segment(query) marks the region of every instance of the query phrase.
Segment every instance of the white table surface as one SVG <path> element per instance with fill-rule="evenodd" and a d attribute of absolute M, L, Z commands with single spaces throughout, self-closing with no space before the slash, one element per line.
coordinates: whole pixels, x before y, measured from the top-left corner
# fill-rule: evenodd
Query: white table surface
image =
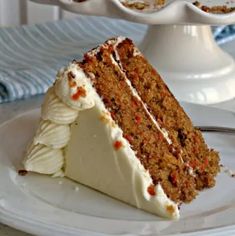
<path fill-rule="evenodd" d="M 3 122 L 13 118 L 17 115 L 30 110 L 33 109 L 40 107 L 42 100 L 43 96 L 35 96 L 35 97 L 25 100 L 18 101 L 10 103 L 1 104 L 0 107 L 0 124 L 4 123 Z M 28 236 L 29 234 L 24 233 L 7 226 L 0 223 L 0 236 Z M 213 107 L 217 107 L 221 109 L 229 110 L 235 112 L 235 99 L 229 101 L 217 104 L 214 104 Z M 235 41 L 231 41 L 233 42 L 227 43 L 228 44 L 222 46 L 225 50 L 231 54 L 235 59 Z"/>

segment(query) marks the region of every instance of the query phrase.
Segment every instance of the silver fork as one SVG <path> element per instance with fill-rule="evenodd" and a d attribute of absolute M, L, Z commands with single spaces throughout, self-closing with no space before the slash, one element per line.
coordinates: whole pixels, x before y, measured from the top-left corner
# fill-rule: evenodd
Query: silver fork
<path fill-rule="evenodd" d="M 197 127 L 200 131 L 205 132 L 216 132 L 220 133 L 235 134 L 235 128 L 226 127 L 214 126 L 196 126 L 196 129 Z"/>

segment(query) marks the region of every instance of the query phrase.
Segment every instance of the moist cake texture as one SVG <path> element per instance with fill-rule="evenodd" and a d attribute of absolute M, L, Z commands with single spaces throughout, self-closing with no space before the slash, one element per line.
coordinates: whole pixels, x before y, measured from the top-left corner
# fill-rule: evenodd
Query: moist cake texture
<path fill-rule="evenodd" d="M 85 54 L 83 61 L 75 61 L 67 68 L 60 73 L 53 87 L 49 90 L 42 108 L 42 120 L 33 142 L 27 153 L 24 163 L 26 170 L 47 174 L 61 175 L 64 171 L 67 176 L 116 198 L 143 209 L 159 215 L 171 218 L 178 218 L 177 206 L 183 202 L 189 202 L 194 199 L 200 190 L 214 186 L 216 175 L 219 171 L 219 157 L 217 152 L 207 146 L 200 131 L 194 127 L 190 119 L 164 83 L 160 76 L 134 45 L 130 39 L 119 37 L 108 40 L 103 44 Z M 99 183 L 92 182 L 93 174 L 85 173 L 76 178 L 69 174 L 68 168 L 72 168 L 76 159 L 85 165 L 83 170 L 96 170 L 89 164 L 84 164 L 89 159 L 101 168 L 111 168 L 117 168 L 108 165 L 110 159 L 105 159 L 106 163 L 102 163 L 102 157 L 89 156 L 82 160 L 79 156 L 79 150 L 70 159 L 70 153 L 74 153 L 74 147 L 79 140 L 75 137 L 79 129 L 74 126 L 79 121 L 79 112 L 86 118 L 85 111 L 90 109 L 90 114 L 99 116 L 99 120 L 94 118 L 95 122 L 102 122 L 110 132 L 111 140 L 109 146 L 113 150 L 108 158 L 117 158 L 119 172 L 128 168 L 142 179 L 141 191 L 136 187 L 134 194 L 127 191 L 129 197 L 125 196 L 123 188 L 118 192 L 115 186 L 107 186 L 101 183 L 106 181 L 101 172 Z M 127 187 L 124 182 L 129 182 L 132 177 L 127 171 L 126 178 L 119 186 L 132 188 L 133 180 Z M 49 148 L 53 152 L 54 158 L 49 164 Z M 126 158 L 132 160 L 127 164 L 123 164 Z M 135 196 L 140 200 L 136 202 L 131 198 Z M 113 179 L 118 184 L 117 174 Z M 111 135 L 116 130 L 119 135 Z M 58 138 L 59 133 L 67 133 Z M 55 156 L 57 156 L 56 166 L 54 163 Z M 54 138 L 57 145 L 51 143 Z M 47 160 L 47 169 L 43 169 Z M 148 184 L 143 184 L 146 177 Z M 154 211 L 154 207 L 162 210 Z M 43 159 L 41 153 L 46 153 Z M 55 135 L 52 130 L 57 130 Z M 164 200 L 164 208 L 161 196 Z M 85 181 L 90 178 L 91 182 Z"/>
<path fill-rule="evenodd" d="M 136 49 L 133 44 L 129 39 L 125 39 L 114 47 L 113 44 L 107 44 L 107 47 L 100 48 L 99 52 L 95 55 L 91 52 L 86 54 L 84 60 L 80 65 L 88 74 L 91 73 L 95 75 L 94 84 L 98 94 L 102 97 L 105 104 L 109 109 L 115 122 L 120 126 L 131 145 L 137 156 L 146 169 L 148 169 L 155 185 L 160 182 L 172 200 L 177 201 L 189 202 L 194 198 L 198 190 L 215 185 L 214 178 L 219 169 L 218 155 L 215 151 L 209 150 L 205 143 L 199 130 L 194 128 L 189 118 L 185 113 L 155 70 L 140 53 L 136 53 Z M 137 92 L 141 96 L 140 100 L 136 98 L 128 85 L 125 81 L 127 77 L 131 85 Z M 151 114 L 158 125 L 155 125 L 144 106 Z M 115 64 L 111 59 L 110 54 L 114 56 Z M 164 133 L 167 133 L 168 139 L 164 138 Z"/>
<path fill-rule="evenodd" d="M 229 4 L 234 3 L 233 1 L 227 1 L 226 4 L 228 5 L 223 5 L 211 6 L 212 7 L 204 5 L 200 2 L 199 1 L 195 1 L 194 3 L 193 1 L 193 5 L 197 6 L 199 8 L 204 11 L 208 13 L 218 14 L 222 14 L 231 13 L 235 11 L 235 7 L 230 7 Z"/>
<path fill-rule="evenodd" d="M 136 10 L 153 10 L 162 8 L 165 4 L 165 0 L 120 0 L 120 1 L 125 7 Z"/>

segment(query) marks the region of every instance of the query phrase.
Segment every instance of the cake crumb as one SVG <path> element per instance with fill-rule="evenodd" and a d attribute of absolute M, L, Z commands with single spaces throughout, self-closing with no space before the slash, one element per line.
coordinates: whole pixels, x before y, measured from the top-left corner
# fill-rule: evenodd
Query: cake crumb
<path fill-rule="evenodd" d="M 110 117 L 108 112 L 102 112 L 101 117 L 100 115 L 100 120 L 106 124 L 110 123 Z"/>
<path fill-rule="evenodd" d="M 210 7 L 202 4 L 202 3 L 198 1 L 194 1 L 196 2 L 193 2 L 193 6 L 194 5 L 203 11 L 208 13 L 219 14 L 223 14 L 230 13 L 234 11 L 235 11 L 235 7 L 231 7 L 224 5 L 218 6 L 214 6 Z"/>
<path fill-rule="evenodd" d="M 75 2 L 81 3 L 86 1 L 88 0 L 72 0 Z"/>
<path fill-rule="evenodd" d="M 181 208 L 182 202 L 178 203 L 178 204 L 177 206 L 179 211 Z"/>
<path fill-rule="evenodd" d="M 149 5 L 149 4 L 142 2 L 129 3 L 127 2 L 122 2 L 122 4 L 126 7 L 133 9 L 140 10 L 142 10 L 150 6 Z"/>
<path fill-rule="evenodd" d="M 131 9 L 140 11 L 147 10 L 153 10 L 157 9 L 157 10 L 164 6 L 166 2 L 165 0 L 153 0 L 149 1 L 143 0 L 134 0 L 136 1 L 130 0 L 120 0 L 120 1 L 122 4 L 124 6 Z"/>
<path fill-rule="evenodd" d="M 18 173 L 20 176 L 24 176 L 27 175 L 28 171 L 26 170 L 22 170 L 24 169 L 20 170 L 19 169 Z"/>
<path fill-rule="evenodd" d="M 175 211 L 174 206 L 172 205 L 167 205 L 166 210 L 171 214 L 173 214 Z"/>
<path fill-rule="evenodd" d="M 221 169 L 221 173 L 222 172 L 233 178 L 235 178 L 235 171 L 230 169 L 224 165 L 220 164 Z"/>

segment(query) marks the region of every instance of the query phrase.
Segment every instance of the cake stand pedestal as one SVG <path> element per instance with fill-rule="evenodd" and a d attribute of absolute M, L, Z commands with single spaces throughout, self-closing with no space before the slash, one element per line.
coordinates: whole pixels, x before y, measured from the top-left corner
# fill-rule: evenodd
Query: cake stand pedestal
<path fill-rule="evenodd" d="M 213 38 L 213 37 L 210 27 L 206 25 L 195 26 L 191 25 L 159 25 L 155 26 L 150 26 L 144 39 L 141 45 L 141 48 L 145 55 L 158 70 L 176 97 L 180 100 L 196 103 L 207 104 L 218 103 L 235 97 L 235 63 L 232 57 L 219 48 Z"/>
<path fill-rule="evenodd" d="M 158 70 L 176 97 L 181 101 L 203 104 L 211 104 L 229 100 L 235 97 L 235 63 L 233 59 L 219 48 L 213 38 L 209 25 L 230 24 L 235 23 L 235 13 L 223 14 L 208 14 L 192 4 L 195 0 L 166 0 L 166 4 L 161 10 L 145 11 L 137 11 L 126 7 L 121 4 L 120 0 L 87 0 L 79 3 L 71 0 L 31 0 L 38 3 L 57 5 L 63 9 L 76 13 L 101 16 L 124 19 L 131 21 L 150 25 L 146 35 L 141 45 L 141 49 L 144 54 Z M 203 5 L 228 5 L 235 8 L 235 1 L 219 0 L 199 0 Z"/>

